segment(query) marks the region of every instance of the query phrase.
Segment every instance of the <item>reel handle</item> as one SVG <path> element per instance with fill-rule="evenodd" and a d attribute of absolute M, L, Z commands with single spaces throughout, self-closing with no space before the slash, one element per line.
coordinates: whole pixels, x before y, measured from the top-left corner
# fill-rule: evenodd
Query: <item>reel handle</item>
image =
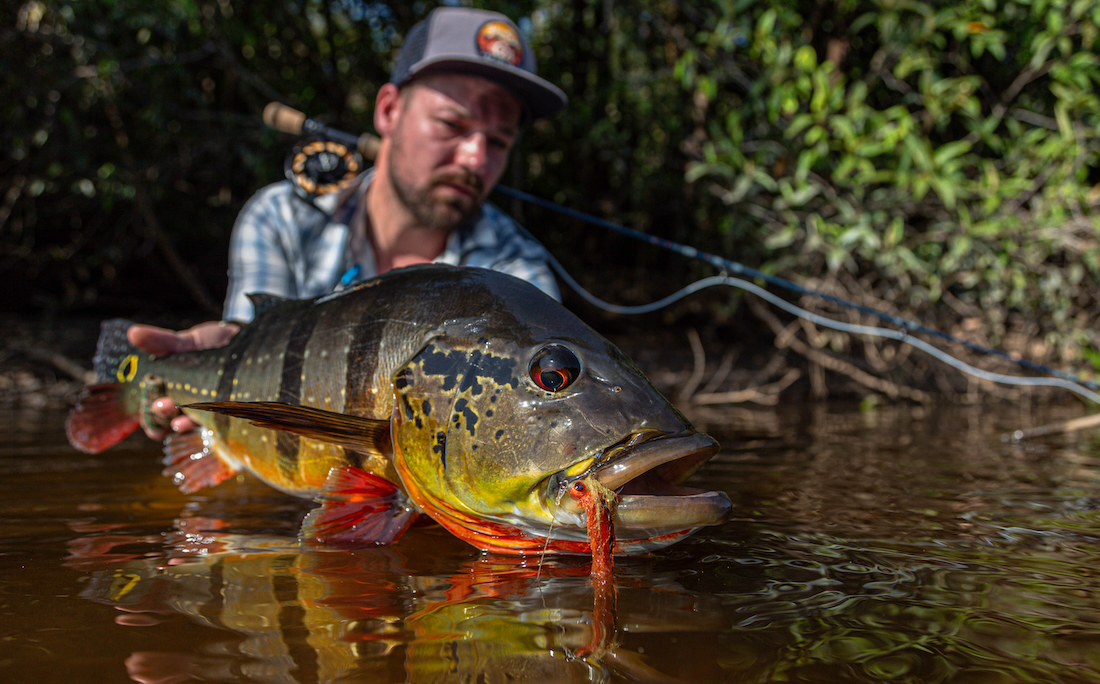
<path fill-rule="evenodd" d="M 294 135 L 318 136 L 356 148 L 364 158 L 375 159 L 380 142 L 379 137 L 366 133 L 358 136 L 332 128 L 312 119 L 306 117 L 304 113 L 278 102 L 270 102 L 264 109 L 262 117 L 265 124 L 275 130 Z"/>

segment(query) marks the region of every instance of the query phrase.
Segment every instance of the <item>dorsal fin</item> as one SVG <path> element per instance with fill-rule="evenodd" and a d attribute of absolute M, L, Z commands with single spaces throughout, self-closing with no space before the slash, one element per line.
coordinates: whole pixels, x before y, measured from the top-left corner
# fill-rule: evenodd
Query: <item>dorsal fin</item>
<path fill-rule="evenodd" d="M 271 294 L 265 293 L 249 293 L 247 296 L 253 304 L 254 310 L 254 317 L 258 316 L 277 304 L 287 300 L 286 298 Z"/>
<path fill-rule="evenodd" d="M 183 408 L 209 411 L 249 421 L 259 427 L 289 432 L 311 439 L 332 443 L 357 452 L 388 455 L 392 452 L 389 420 L 368 419 L 319 409 L 276 402 L 204 402 L 187 405 Z"/>

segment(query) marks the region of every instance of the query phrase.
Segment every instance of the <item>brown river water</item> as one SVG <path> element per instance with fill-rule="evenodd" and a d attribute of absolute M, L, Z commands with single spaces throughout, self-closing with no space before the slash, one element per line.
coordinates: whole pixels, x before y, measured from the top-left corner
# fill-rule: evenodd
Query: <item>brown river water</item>
<path fill-rule="evenodd" d="M 1100 681 L 1100 431 L 1053 435 L 1018 446 L 1001 440 L 1006 432 L 1082 415 L 1080 406 L 1056 409 L 888 406 L 869 413 L 833 404 L 807 404 L 774 410 L 733 410 L 696 421 L 724 444 L 721 453 L 693 478 L 693 485 L 728 491 L 736 518 L 652 556 L 615 559 L 616 604 L 596 605 L 583 558 L 519 559 L 483 554 L 432 525 L 414 527 L 394 547 L 339 550 L 300 546 L 293 535 L 309 505 L 243 478 L 194 495 L 182 495 L 160 474 L 158 446 L 139 436 L 94 457 L 72 450 L 65 441 L 63 412 L 0 410 L 0 682 L 272 682 L 954 682 L 970 684 Z"/>

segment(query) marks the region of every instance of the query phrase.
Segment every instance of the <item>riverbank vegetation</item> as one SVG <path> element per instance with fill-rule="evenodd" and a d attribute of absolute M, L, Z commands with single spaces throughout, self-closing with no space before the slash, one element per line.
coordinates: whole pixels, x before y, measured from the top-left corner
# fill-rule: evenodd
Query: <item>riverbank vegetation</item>
<path fill-rule="evenodd" d="M 572 98 L 565 114 L 527 130 L 504 183 L 573 208 L 733 259 L 747 266 L 1091 378 L 1100 366 L 1100 247 L 1095 211 L 1100 198 L 1100 8 L 1084 0 L 845 1 L 832 3 L 747 0 L 713 2 L 536 0 L 474 3 L 517 17 L 535 45 L 542 73 Z M 225 284 L 225 254 L 234 216 L 253 190 L 280 177 L 292 140 L 259 124 L 265 103 L 278 99 L 343 130 L 368 131 L 371 106 L 405 32 L 433 6 L 427 3 L 302 0 L 28 1 L 0 27 L 0 142 L 0 287 L 20 295 L 7 299 L 9 311 L 33 315 L 117 313 L 157 318 L 216 315 Z M 925 399 L 928 392 L 972 389 L 970 381 L 904 346 L 820 329 L 734 290 L 712 289 L 642 318 L 606 317 L 571 294 L 566 303 L 612 333 L 647 328 L 698 329 L 693 395 L 740 391 L 704 380 L 749 367 L 761 402 L 797 387 L 822 395 L 850 385 L 858 393 Z M 498 197 L 586 287 L 607 301 L 649 303 L 716 269 L 552 212 Z M 849 322 L 873 323 L 847 310 L 781 292 L 801 305 Z M 1007 370 L 1005 362 L 967 356 L 984 367 Z"/>

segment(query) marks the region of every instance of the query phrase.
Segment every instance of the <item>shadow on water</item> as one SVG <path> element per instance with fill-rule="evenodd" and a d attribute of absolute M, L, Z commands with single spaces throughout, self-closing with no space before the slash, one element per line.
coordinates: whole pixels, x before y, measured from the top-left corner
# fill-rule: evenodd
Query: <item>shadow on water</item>
<path fill-rule="evenodd" d="M 482 554 L 433 525 L 415 527 L 394 547 L 345 550 L 300 546 L 293 535 L 309 505 L 241 477 L 199 495 L 183 496 L 159 472 L 157 447 L 139 437 L 97 456 L 82 455 L 65 444 L 60 413 L 0 413 L 0 679 L 13 682 L 152 682 L 223 681 L 284 682 L 606 681 L 757 682 L 1092 682 L 1100 680 L 1100 447 L 1095 434 L 1056 436 L 1021 447 L 1001 442 L 1001 432 L 1070 416 L 898 407 L 865 414 L 839 406 L 813 405 L 772 412 L 729 411 L 692 417 L 723 442 L 723 451 L 695 477 L 700 486 L 726 490 L 735 503 L 736 519 L 650 557 L 616 559 L 617 602 L 612 613 L 595 601 L 586 563 L 577 558 L 518 559 Z"/>

